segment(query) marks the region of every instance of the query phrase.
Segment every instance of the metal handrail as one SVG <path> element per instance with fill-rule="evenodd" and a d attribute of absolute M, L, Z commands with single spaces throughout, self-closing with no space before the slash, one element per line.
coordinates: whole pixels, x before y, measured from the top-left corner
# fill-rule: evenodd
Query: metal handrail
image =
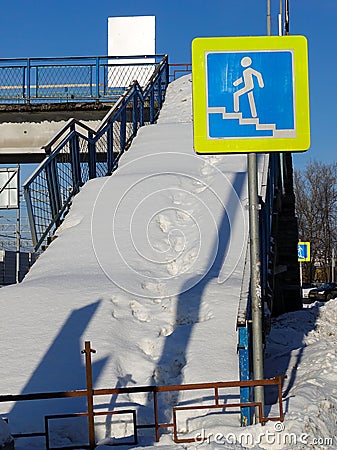
<path fill-rule="evenodd" d="M 51 235 L 60 224 L 70 205 L 72 198 L 86 181 L 95 177 L 110 175 L 117 167 L 118 161 L 124 150 L 128 148 L 139 127 L 145 124 L 145 111 L 149 114 L 148 122 L 153 124 L 159 113 L 165 94 L 168 83 L 168 59 L 166 54 L 146 84 L 144 89 L 137 80 L 133 82 L 103 119 L 96 130 L 76 119 L 70 119 L 62 129 L 43 147 L 47 154 L 46 158 L 23 185 L 33 242 L 35 250 L 39 248 L 46 238 Z M 127 114 L 132 111 L 132 122 L 127 120 Z M 102 139 L 105 145 L 102 151 Z"/>
<path fill-rule="evenodd" d="M 156 68 L 165 55 L 151 55 L 117 56 L 109 56 L 67 57 L 31 58 L 0 58 L 0 104 L 21 104 L 37 104 L 55 102 L 98 101 L 103 102 L 109 102 L 117 100 L 123 90 L 136 78 L 140 83 L 140 77 L 145 67 L 149 71 Z M 144 83 L 147 79 L 143 75 Z"/>

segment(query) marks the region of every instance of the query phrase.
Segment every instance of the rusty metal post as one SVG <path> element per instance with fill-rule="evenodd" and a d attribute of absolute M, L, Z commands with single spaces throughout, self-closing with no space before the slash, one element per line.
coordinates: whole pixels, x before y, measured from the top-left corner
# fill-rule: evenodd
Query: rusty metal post
<path fill-rule="evenodd" d="M 96 353 L 96 350 L 92 349 L 89 341 L 85 341 L 85 349 L 80 353 L 85 354 L 86 376 L 87 403 L 88 413 L 88 426 L 89 446 L 90 450 L 94 450 L 96 445 L 95 441 L 94 418 L 93 396 L 92 375 L 92 370 L 91 353 Z"/>
<path fill-rule="evenodd" d="M 158 404 L 157 393 L 157 389 L 155 386 L 153 393 L 153 400 L 154 412 L 155 430 L 155 436 L 156 442 L 159 442 L 159 437 L 160 439 L 159 432 L 158 413 Z"/>
<path fill-rule="evenodd" d="M 284 417 L 282 401 L 283 397 L 282 396 L 282 376 L 278 376 L 277 378 L 278 384 L 278 393 L 279 409 L 279 413 L 280 421 L 282 422 L 284 421 Z"/>
<path fill-rule="evenodd" d="M 219 403 L 219 392 L 218 388 L 215 388 L 214 390 L 215 400 L 215 404 L 218 405 Z"/>

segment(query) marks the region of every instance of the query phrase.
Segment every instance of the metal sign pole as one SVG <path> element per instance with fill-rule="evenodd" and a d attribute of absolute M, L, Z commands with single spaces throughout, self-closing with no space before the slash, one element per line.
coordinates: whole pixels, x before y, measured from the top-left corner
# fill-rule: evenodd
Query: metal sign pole
<path fill-rule="evenodd" d="M 267 35 L 271 35 L 271 0 L 267 0 Z"/>
<path fill-rule="evenodd" d="M 335 248 L 333 248 L 332 251 L 332 272 L 331 281 L 334 282 L 335 280 Z"/>
<path fill-rule="evenodd" d="M 248 179 L 249 201 L 249 216 L 250 238 L 250 264 L 251 286 L 252 316 L 253 350 L 253 371 L 255 380 L 262 380 L 264 377 L 263 352 L 262 327 L 262 303 L 261 294 L 260 271 L 260 260 L 259 223 L 258 181 L 257 178 L 257 157 L 256 153 L 248 153 Z M 256 386 L 254 389 L 254 400 L 261 403 L 262 407 L 262 414 L 264 417 L 264 390 L 263 386 Z M 257 420 L 259 422 L 258 410 L 256 410 Z"/>

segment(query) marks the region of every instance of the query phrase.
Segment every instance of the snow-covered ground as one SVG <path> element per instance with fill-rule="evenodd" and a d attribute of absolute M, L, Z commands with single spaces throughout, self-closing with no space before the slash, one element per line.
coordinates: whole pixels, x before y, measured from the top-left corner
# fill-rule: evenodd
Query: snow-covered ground
<path fill-rule="evenodd" d="M 242 285 L 242 274 L 247 250 L 247 176 L 245 155 L 206 156 L 201 158 L 194 154 L 192 142 L 191 84 L 190 77 L 184 77 L 170 85 L 158 123 L 141 129 L 113 176 L 90 181 L 75 198 L 71 210 L 50 247 L 40 258 L 20 285 L 0 289 L 1 337 L 0 394 L 11 394 L 85 389 L 85 372 L 83 355 L 84 341 L 90 340 L 97 353 L 92 355 L 94 388 L 208 382 L 238 379 L 236 320 Z M 191 436 L 201 433 L 212 433 L 204 445 L 216 448 L 245 448 L 239 443 L 241 434 L 256 448 L 325 448 L 314 444 L 313 438 L 334 438 L 336 426 L 335 351 L 336 343 L 333 321 L 337 316 L 337 304 L 332 301 L 325 305 L 317 305 L 299 312 L 286 315 L 275 321 L 267 346 L 266 376 L 287 373 L 284 407 L 286 412 L 285 429 L 277 432 L 273 423 L 239 429 L 239 414 L 199 416 L 183 425 Z M 12 431 L 42 431 L 42 415 L 86 410 L 82 399 L 0 404 L 1 412 L 8 417 Z M 61 426 L 53 433 L 54 445 L 69 445 L 77 438 L 86 438 L 86 428 L 77 422 Z M 146 424 L 152 404 L 146 394 L 118 398 L 118 405 L 125 401 L 137 403 L 139 419 Z M 18 450 L 43 449 L 40 439 L 20 440 L 15 444 Z M 166 396 L 161 407 L 161 415 L 170 421 L 170 412 L 178 397 Z M 309 435 L 305 443 L 281 442 L 285 434 L 293 431 L 300 440 L 301 432 Z M 111 426 L 104 418 L 96 436 L 104 443 Z M 142 446 L 153 445 L 153 431 L 148 431 L 139 439 Z M 163 449 L 173 445 L 171 434 L 163 434 L 159 444 Z M 111 398 L 104 398 L 100 410 L 117 406 Z M 115 424 L 114 431 L 123 435 L 125 423 Z M 270 442 L 268 432 L 280 441 L 280 446 Z M 186 394 L 179 397 L 180 402 L 192 398 Z M 233 390 L 229 395 L 237 398 L 238 392 Z"/>

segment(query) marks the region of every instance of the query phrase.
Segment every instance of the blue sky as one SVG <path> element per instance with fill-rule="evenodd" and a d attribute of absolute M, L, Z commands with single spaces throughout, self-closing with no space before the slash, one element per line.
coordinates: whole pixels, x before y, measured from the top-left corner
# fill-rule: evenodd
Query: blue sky
<path fill-rule="evenodd" d="M 113 16 L 156 15 L 156 53 L 168 53 L 171 64 L 191 62 L 190 46 L 193 38 L 211 36 L 233 36 L 266 35 L 266 0 L 253 1 L 249 0 L 173 0 L 169 1 L 155 0 L 101 0 L 97 2 L 86 0 L 60 0 L 56 1 L 43 0 L 13 0 L 3 2 L 0 20 L 0 37 L 1 57 L 9 58 L 20 57 L 88 56 L 107 55 L 107 18 Z M 309 65 L 311 112 L 311 149 L 306 153 L 294 155 L 295 167 L 303 168 L 310 159 L 320 160 L 326 163 L 336 161 L 336 144 L 337 64 L 336 52 L 337 32 L 337 0 L 290 0 L 290 34 L 304 34 L 309 40 Z M 272 8 L 272 34 L 277 34 L 277 16 L 280 0 L 271 0 Z"/>

